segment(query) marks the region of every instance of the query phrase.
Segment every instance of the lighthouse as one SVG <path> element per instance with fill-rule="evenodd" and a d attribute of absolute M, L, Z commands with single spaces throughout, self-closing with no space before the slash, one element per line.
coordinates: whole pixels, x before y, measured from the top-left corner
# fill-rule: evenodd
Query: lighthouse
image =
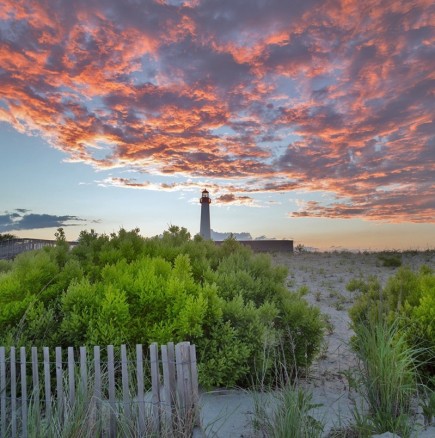
<path fill-rule="evenodd" d="M 201 209 L 200 235 L 204 239 L 211 240 L 210 221 L 210 206 L 211 200 L 209 197 L 209 193 L 205 188 L 202 192 L 202 195 L 200 199 Z"/>

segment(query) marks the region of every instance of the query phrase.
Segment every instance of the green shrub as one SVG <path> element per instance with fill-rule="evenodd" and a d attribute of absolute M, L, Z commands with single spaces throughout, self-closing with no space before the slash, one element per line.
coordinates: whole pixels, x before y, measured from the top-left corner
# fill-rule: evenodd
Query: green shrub
<path fill-rule="evenodd" d="M 421 368 L 427 377 L 435 376 L 435 275 L 430 275 L 420 274 L 419 283 L 420 298 L 417 304 L 413 307 L 411 303 L 406 302 L 402 314 L 405 315 L 403 322 L 403 327 L 407 334 L 411 345 L 419 345 L 421 352 L 418 357 L 421 364 Z"/>
<path fill-rule="evenodd" d="M 419 273 L 413 272 L 409 267 L 401 267 L 396 273 L 395 275 L 389 278 L 384 289 L 384 293 L 392 311 L 400 311 L 402 306 L 407 302 L 409 305 L 413 306 L 417 305 L 421 297 L 420 282 L 421 279 Z"/>
<path fill-rule="evenodd" d="M 362 292 L 356 299 L 355 303 L 349 311 L 349 314 L 354 324 L 365 323 L 369 321 L 376 321 L 383 317 L 385 305 L 384 301 L 382 299 L 382 289 L 377 277 L 370 277 L 368 281 L 358 280 L 358 289 Z M 354 282 L 352 286 L 357 285 Z"/>
<path fill-rule="evenodd" d="M 362 292 L 366 292 L 369 288 L 370 286 L 368 282 L 366 282 L 361 278 L 355 279 L 357 278 L 353 278 L 347 283 L 346 288 L 349 292 L 356 292 L 354 291 Z"/>
<path fill-rule="evenodd" d="M 250 357 L 251 353 L 249 346 L 245 344 L 238 338 L 236 330 L 231 326 L 230 322 L 221 322 L 213 327 L 206 338 L 202 338 L 197 341 L 198 366 L 198 370 L 200 377 L 200 383 L 207 388 L 223 386 L 231 387 L 237 385 L 241 382 L 246 381 L 246 376 L 249 370 L 248 361 Z"/>
<path fill-rule="evenodd" d="M 9 272 L 12 268 L 12 261 L 8 260 L 0 260 L 0 274 Z"/>
<path fill-rule="evenodd" d="M 360 324 L 372 324 L 378 322 L 392 323 L 397 321 L 409 344 L 418 347 L 419 354 L 416 358 L 420 364 L 418 369 L 424 376 L 425 381 L 435 372 L 435 276 L 428 267 L 423 266 L 418 273 L 406 267 L 401 267 L 394 276 L 389 278 L 384 288 L 380 287 L 379 283 L 372 283 L 372 287 L 363 287 L 363 292 L 357 299 L 349 312 L 354 328 Z"/>
<path fill-rule="evenodd" d="M 281 361 L 293 369 L 309 366 L 320 347 L 323 330 L 319 312 L 308 305 L 299 294 L 290 294 L 285 287 L 287 272 L 286 268 L 273 266 L 269 256 L 256 254 L 233 239 L 229 239 L 220 246 L 200 238 L 191 239 L 186 229 L 172 226 L 160 237 L 143 239 L 137 229 L 130 231 L 121 230 L 108 236 L 86 231 L 80 233 L 77 246 L 68 251 L 62 230 L 57 230 L 57 246 L 21 255 L 0 276 L 0 343 L 11 342 L 22 345 L 66 346 L 149 343 L 189 341 L 197 345 L 200 383 L 207 386 L 230 385 L 250 385 L 253 374 L 259 371 L 270 381 L 274 381 L 276 361 Z"/>
<path fill-rule="evenodd" d="M 280 305 L 281 311 L 280 318 L 275 322 L 276 326 L 280 331 L 280 342 L 285 346 L 284 353 L 284 360 L 289 371 L 297 372 L 308 368 L 311 364 L 312 360 L 319 353 L 323 336 L 324 325 L 319 308 L 311 306 L 304 300 L 294 293 L 288 292 L 282 295 Z"/>
<path fill-rule="evenodd" d="M 401 254 L 399 254 L 395 252 L 387 252 L 383 253 L 379 253 L 378 258 L 381 262 L 383 267 L 399 267 L 402 265 L 402 261 Z"/>
<path fill-rule="evenodd" d="M 305 285 L 304 285 L 300 287 L 299 287 L 297 291 L 297 292 L 301 297 L 307 295 L 310 291 L 309 287 Z"/>

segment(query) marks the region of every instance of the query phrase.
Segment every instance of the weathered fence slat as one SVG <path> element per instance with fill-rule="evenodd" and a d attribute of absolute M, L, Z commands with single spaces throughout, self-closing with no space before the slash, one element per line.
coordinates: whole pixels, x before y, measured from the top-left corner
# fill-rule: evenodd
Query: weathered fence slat
<path fill-rule="evenodd" d="M 183 418 L 188 421 L 190 426 L 200 426 L 199 404 L 198 375 L 196 357 L 196 347 L 188 342 L 181 342 L 175 346 L 176 357 L 177 379 L 177 386 L 182 392 L 179 396 L 181 406 L 181 410 Z"/>
<path fill-rule="evenodd" d="M 123 403 L 124 411 L 124 415 L 128 423 L 130 423 L 131 417 L 131 412 L 130 405 L 131 405 L 129 388 L 128 377 L 128 363 L 126 346 L 124 343 L 121 347 L 121 365 L 122 383 Z"/>
<path fill-rule="evenodd" d="M 94 388 L 95 408 L 95 412 L 97 424 L 97 430 L 100 430 L 101 420 L 101 401 L 102 397 L 101 378 L 100 352 L 100 346 L 94 346 Z"/>
<path fill-rule="evenodd" d="M 158 435 L 160 432 L 160 385 L 159 366 L 158 347 L 157 343 L 154 343 L 149 346 L 150 352 L 150 357 L 152 384 L 152 401 L 153 423 L 153 431 Z"/>
<path fill-rule="evenodd" d="M 177 377 L 177 394 L 178 408 L 183 415 L 185 414 L 186 406 L 185 394 L 183 374 L 183 367 L 182 362 L 183 362 L 181 350 L 181 344 L 177 344 L 175 347 L 176 369 Z"/>
<path fill-rule="evenodd" d="M 176 373 L 175 350 L 175 346 L 173 342 L 170 342 L 167 344 L 168 362 L 169 382 L 171 401 L 170 401 L 172 409 L 174 410 L 177 402 Z"/>
<path fill-rule="evenodd" d="M 80 372 L 81 386 L 80 384 L 81 397 L 86 400 L 88 390 L 87 386 L 88 382 L 87 367 L 87 358 L 86 347 L 82 346 L 79 348 L 80 354 Z"/>
<path fill-rule="evenodd" d="M 109 388 L 108 387 L 109 398 L 110 413 L 109 415 L 110 419 L 109 423 L 110 425 L 109 438 L 116 438 L 116 431 L 117 427 L 116 420 L 116 405 L 115 382 L 115 376 L 114 353 L 114 348 L 112 344 L 107 347 L 107 353 L 108 369 L 107 367 L 108 374 L 108 378 Z"/>
<path fill-rule="evenodd" d="M 51 420 L 51 409 L 52 405 L 51 392 L 51 379 L 50 366 L 49 347 L 43 347 L 43 353 L 44 373 L 44 377 L 45 399 L 45 411 L 47 420 L 50 424 Z"/>
<path fill-rule="evenodd" d="M 55 347 L 55 355 L 56 377 L 56 385 L 58 413 L 59 419 L 62 425 L 63 423 L 63 418 L 64 408 L 63 410 L 64 403 L 63 380 L 62 357 L 62 347 Z"/>
<path fill-rule="evenodd" d="M 168 432 L 171 436 L 173 433 L 173 410 L 174 406 L 172 403 L 173 398 L 172 396 L 172 392 L 175 388 L 171 388 L 170 383 L 168 356 L 168 349 L 167 345 L 162 345 L 161 350 L 162 357 L 163 379 L 164 392 L 165 402 L 165 410 L 164 408 L 165 416 L 165 421 Z"/>
<path fill-rule="evenodd" d="M 5 438 L 6 436 L 6 362 L 5 347 L 0 347 L 0 424 L 1 422 L 0 429 L 0 437 Z"/>
<path fill-rule="evenodd" d="M 138 408 L 138 432 L 139 436 L 143 436 L 145 433 L 145 418 L 144 395 L 144 382 L 143 359 L 143 348 L 142 344 L 136 344 L 136 368 L 137 390 L 137 401 L 139 405 Z"/>
<path fill-rule="evenodd" d="M 68 347 L 68 382 L 69 392 L 68 396 L 69 404 L 72 408 L 75 402 L 75 370 L 74 351 L 73 347 Z"/>
<path fill-rule="evenodd" d="M 11 433 L 13 438 L 15 438 L 17 433 L 17 421 L 16 417 L 17 411 L 16 388 L 16 352 L 15 347 L 11 347 L 10 352 L 10 363 L 11 385 Z"/>
<path fill-rule="evenodd" d="M 35 412 L 40 412 L 40 386 L 39 382 L 38 361 L 38 354 L 37 347 L 32 347 L 31 350 L 32 375 L 33 389 L 33 408 Z M 39 435 L 40 425 L 40 415 L 34 415 L 36 431 Z"/>
<path fill-rule="evenodd" d="M 199 416 L 197 412 L 197 400 L 199 397 L 197 386 L 194 390 L 194 387 L 197 383 L 196 354 L 196 349 L 192 350 L 189 342 L 181 342 L 175 346 L 176 365 L 177 375 L 177 384 L 178 406 L 179 411 L 184 419 L 186 419 L 189 425 L 193 426 L 199 424 Z M 194 365 L 196 369 L 192 370 L 192 362 Z"/>
<path fill-rule="evenodd" d="M 26 358 L 26 352 L 25 347 L 20 347 L 20 363 L 21 385 L 21 406 L 22 430 L 21 435 L 23 438 L 27 438 L 27 414 L 28 410 L 27 401 L 27 381 Z"/>
<path fill-rule="evenodd" d="M 194 422 L 195 426 L 199 426 L 200 421 L 199 408 L 199 393 L 198 374 L 196 358 L 196 345 L 190 345 L 189 348 L 190 358 L 189 362 L 191 371 L 191 386 L 192 400 L 194 412 Z"/>
<path fill-rule="evenodd" d="M 192 392 L 191 390 L 192 386 L 191 374 L 190 361 L 190 342 L 182 342 L 181 345 L 182 369 L 183 372 L 182 377 L 184 384 L 184 389 L 185 393 L 184 397 L 186 404 L 186 414 L 190 415 L 191 410 L 193 405 Z"/>
<path fill-rule="evenodd" d="M 48 425 L 56 414 L 56 422 L 61 427 L 65 426 L 76 403 L 89 403 L 92 410 L 93 423 L 99 436 L 117 437 L 119 416 L 129 427 L 133 424 L 138 436 L 145 436 L 148 432 L 148 424 L 152 425 L 153 431 L 156 435 L 163 433 L 171 436 L 181 427 L 189 427 L 199 419 L 197 407 L 199 397 L 197 384 L 196 351 L 194 346 L 186 342 L 175 345 L 171 343 L 161 346 L 161 359 L 158 344 L 154 342 L 149 348 L 149 362 L 151 370 L 151 388 L 147 387 L 151 397 L 151 402 L 145 397 L 144 358 L 143 345 L 136 345 L 136 358 L 130 362 L 127 345 L 121 345 L 119 350 L 112 345 L 107 346 L 107 362 L 101 360 L 101 351 L 99 346 L 94 347 L 93 357 L 88 360 L 85 346 L 78 349 L 69 346 L 64 355 L 61 347 L 56 347 L 53 354 L 48 347 L 43 347 L 41 365 L 38 358 L 38 348 L 32 347 L 28 352 L 25 347 L 20 347 L 17 361 L 17 348 L 11 347 L 7 358 L 5 347 L 0 347 L 0 438 L 27 437 L 29 424 L 37 434 L 42 433 L 41 421 Z M 40 383 L 39 367 L 42 367 L 44 381 Z M 88 377 L 88 368 L 93 361 L 93 373 Z M 108 410 L 103 409 L 102 403 L 107 403 Z M 86 395 L 91 389 L 90 400 Z M 50 352 L 54 360 L 50 361 Z M 41 396 L 43 387 L 45 396 Z M 29 367 L 27 365 L 30 352 Z M 62 360 L 66 353 L 66 361 Z M 133 383 L 138 386 L 133 388 Z"/>

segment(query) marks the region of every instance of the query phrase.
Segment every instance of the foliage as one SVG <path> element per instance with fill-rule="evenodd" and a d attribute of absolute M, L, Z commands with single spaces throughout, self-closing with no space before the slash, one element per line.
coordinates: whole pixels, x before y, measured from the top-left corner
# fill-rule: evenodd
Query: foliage
<path fill-rule="evenodd" d="M 3 273 L 10 271 L 12 268 L 12 261 L 8 260 L 0 260 L 0 275 Z"/>
<path fill-rule="evenodd" d="M 310 438 L 321 437 L 325 425 L 311 415 L 313 410 L 320 407 L 322 405 L 313 403 L 312 398 L 312 394 L 292 385 L 288 385 L 277 391 L 272 402 L 275 407 L 269 408 L 268 403 L 263 400 L 254 399 L 254 426 L 262 435 L 267 437 L 282 438 L 294 437 L 303 438 Z"/>
<path fill-rule="evenodd" d="M 378 254 L 378 258 L 381 262 L 383 267 L 399 267 L 402 265 L 402 261 L 401 254 L 393 251 L 389 252 L 385 252 Z"/>
<path fill-rule="evenodd" d="M 397 323 L 391 324 L 384 322 L 370 322 L 366 324 L 357 324 L 355 328 L 356 334 L 354 343 L 360 363 L 357 373 L 352 380 L 356 390 L 361 394 L 368 409 L 366 414 L 364 405 L 355 411 L 355 417 L 357 428 L 364 432 L 376 433 L 393 432 L 405 437 L 410 436 L 411 426 L 411 401 L 417 390 L 417 372 L 415 360 L 419 353 L 419 349 L 409 347 L 404 333 L 400 329 Z"/>
<path fill-rule="evenodd" d="M 360 294 L 357 298 L 353 307 L 349 310 L 349 314 L 354 324 L 359 323 L 364 323 L 369 320 L 373 321 L 378 320 L 384 302 L 381 298 L 382 294 L 382 289 L 377 277 L 371 277 L 365 282 L 364 280 L 360 279 L 356 281 L 350 281 L 346 287 L 350 291 L 358 290 Z"/>
<path fill-rule="evenodd" d="M 435 275 L 427 266 L 423 266 L 418 273 L 407 267 L 400 267 L 395 275 L 389 278 L 383 289 L 378 282 L 371 280 L 360 288 L 361 292 L 349 313 L 353 322 L 354 327 L 360 324 L 371 324 L 375 322 L 384 322 L 391 323 L 398 321 L 399 326 L 405 335 L 409 345 L 417 346 L 419 350 L 418 360 L 421 365 L 418 369 L 428 377 L 435 375 Z"/>
<path fill-rule="evenodd" d="M 306 252 L 305 246 L 302 244 L 300 243 L 295 246 L 295 252 L 298 253 L 302 253 Z"/>
<path fill-rule="evenodd" d="M 422 414 L 423 412 L 425 426 L 429 426 L 432 422 L 433 417 L 435 417 L 435 390 L 433 389 L 435 386 L 435 378 L 432 378 L 431 386 L 424 386 L 422 389 L 422 393 L 420 397 L 420 406 L 422 409 Z"/>
<path fill-rule="evenodd" d="M 16 238 L 16 236 L 9 233 L 5 233 L 1 234 L 0 232 L 0 242 L 5 241 L 6 241 Z"/>
<path fill-rule="evenodd" d="M 320 346 L 324 327 L 318 311 L 309 306 L 299 294 L 289 293 L 285 286 L 287 272 L 285 268 L 273 265 L 267 255 L 256 255 L 233 239 L 229 239 L 220 246 L 197 237 L 192 240 L 187 229 L 171 226 L 162 236 L 146 239 L 140 236 L 138 228 L 128 232 L 123 229 L 110 235 L 98 235 L 94 230 L 81 232 L 77 245 L 70 249 L 61 228 L 56 231 L 56 246 L 20 255 L 0 273 L 0 343 L 18 346 L 66 346 L 150 343 L 189 341 L 197 345 L 199 375 L 202 385 L 249 385 L 253 373 L 260 368 L 270 382 L 275 378 L 274 365 L 278 354 L 291 369 L 309 366 Z M 267 359 L 263 353 L 266 347 L 269 352 Z"/>
<path fill-rule="evenodd" d="M 281 300 L 282 315 L 275 324 L 280 331 L 280 339 L 286 347 L 284 351 L 285 355 L 284 359 L 288 367 L 292 364 L 295 366 L 293 372 L 306 369 L 310 366 L 312 358 L 319 353 L 323 336 L 324 325 L 320 311 L 317 307 L 313 308 L 304 300 L 300 298 L 298 294 L 288 293 L 282 295 Z"/>

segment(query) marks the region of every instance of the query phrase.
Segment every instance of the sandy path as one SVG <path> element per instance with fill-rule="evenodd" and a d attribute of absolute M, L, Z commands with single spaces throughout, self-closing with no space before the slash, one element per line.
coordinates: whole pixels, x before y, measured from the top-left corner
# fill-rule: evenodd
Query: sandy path
<path fill-rule="evenodd" d="M 351 412 L 355 395 L 350 392 L 342 372 L 354 366 L 355 358 L 348 345 L 352 332 L 349 327 L 350 320 L 347 312 L 354 302 L 354 293 L 346 291 L 346 286 L 351 279 L 356 278 L 366 279 L 371 275 L 377 276 L 383 286 L 389 277 L 393 275 L 397 269 L 382 266 L 377 254 L 331 253 L 304 253 L 288 255 L 278 254 L 273 257 L 274 263 L 287 266 L 289 270 L 287 281 L 290 290 L 296 291 L 302 287 L 308 288 L 305 298 L 309 303 L 320 308 L 321 312 L 326 315 L 330 322 L 330 330 L 326 336 L 321 356 L 311 367 L 306 385 L 313 393 L 313 401 L 324 405 L 315 413 L 325 424 L 325 436 L 333 426 L 348 425 L 352 417 Z M 236 437 L 250 437 L 255 436 L 250 424 L 250 416 L 253 410 L 253 403 L 250 395 L 240 391 L 222 391 L 216 394 L 204 394 L 202 399 L 204 425 L 211 424 L 207 431 L 207 436 L 227 438 Z M 424 263 L 435 270 L 435 252 L 413 254 L 407 253 L 402 255 L 402 264 L 417 270 Z M 435 425 L 427 430 L 419 432 L 417 436 L 423 438 L 435 437 Z"/>
<path fill-rule="evenodd" d="M 305 298 L 309 303 L 320 308 L 321 312 L 326 315 L 331 327 L 325 337 L 325 344 L 320 357 L 311 367 L 307 385 L 312 390 L 315 401 L 324 404 L 318 414 L 326 424 L 326 431 L 335 426 L 348 423 L 352 417 L 351 412 L 356 395 L 349 390 L 346 379 L 342 373 L 355 366 L 355 357 L 349 346 L 349 341 L 353 333 L 350 327 L 349 308 L 354 304 L 355 292 L 347 291 L 346 286 L 350 280 L 360 278 L 365 279 L 375 275 L 383 286 L 398 268 L 384 267 L 377 254 L 331 253 L 303 253 L 288 256 L 276 255 L 274 261 L 289 267 L 288 285 L 290 289 L 296 291 L 302 287 L 308 288 Z M 435 252 L 429 253 L 406 253 L 402 255 L 402 264 L 415 270 L 424 264 L 435 270 Z M 418 434 L 418 436 L 435 437 L 435 428 Z"/>
<path fill-rule="evenodd" d="M 312 379 L 319 380 L 321 384 L 330 381 L 332 385 L 341 386 L 341 372 L 352 366 L 354 357 L 348 346 L 349 340 L 353 333 L 350 328 L 349 308 L 353 305 L 355 293 L 347 291 L 346 286 L 350 280 L 359 278 L 366 279 L 371 276 L 376 276 L 383 286 L 398 268 L 383 267 L 377 254 L 329 253 L 305 253 L 286 256 L 280 255 L 274 256 L 274 262 L 287 266 L 289 270 L 288 285 L 290 289 L 296 291 L 302 287 L 307 287 L 308 291 L 304 298 L 311 304 L 320 308 L 321 312 L 326 315 L 332 325 L 325 338 L 326 343 L 322 356 L 312 367 Z M 424 264 L 435 270 L 435 253 L 419 253 L 414 255 L 405 253 L 402 257 L 403 266 L 408 266 L 415 270 Z"/>

